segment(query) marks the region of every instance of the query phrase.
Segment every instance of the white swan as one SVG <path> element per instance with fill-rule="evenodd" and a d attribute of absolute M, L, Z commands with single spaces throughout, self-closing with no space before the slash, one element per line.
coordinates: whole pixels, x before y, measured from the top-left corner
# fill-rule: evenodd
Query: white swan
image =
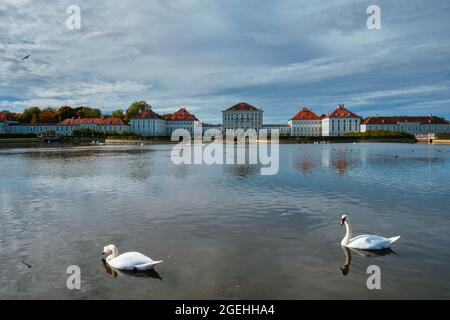
<path fill-rule="evenodd" d="M 113 268 L 120 270 L 148 270 L 153 268 L 154 266 L 163 262 L 163 260 L 155 261 L 148 257 L 140 253 L 136 252 L 128 252 L 118 255 L 118 250 L 116 246 L 112 244 L 104 247 L 102 255 L 109 254 L 106 259 L 106 263 Z"/>
<path fill-rule="evenodd" d="M 391 244 L 398 240 L 401 236 L 386 238 L 374 235 L 360 235 L 352 238 L 352 232 L 350 224 L 347 216 L 343 215 L 341 219 L 341 225 L 345 224 L 346 229 L 346 233 L 345 237 L 341 240 L 341 245 L 350 248 L 366 250 L 378 250 L 390 248 Z"/>

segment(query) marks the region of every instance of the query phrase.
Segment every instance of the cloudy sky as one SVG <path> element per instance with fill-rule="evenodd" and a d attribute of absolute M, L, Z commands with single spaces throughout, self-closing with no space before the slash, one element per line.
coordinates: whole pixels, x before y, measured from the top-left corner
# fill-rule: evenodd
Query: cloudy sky
<path fill-rule="evenodd" d="M 434 114 L 450 118 L 450 1 L 446 0 L 279 0 L 136 0 L 132 1 L 112 0 L 75 0 L 65 1 L 0 0 L 0 109 L 19 111 L 31 106 L 85 105 L 99 107 L 105 112 L 127 107 L 134 100 L 148 100 L 159 113 L 172 112 L 180 106 L 188 106 L 201 120 L 215 122 L 222 120 L 220 111 L 240 101 L 245 101 L 263 108 L 266 123 L 285 122 L 303 106 L 308 106 L 318 113 L 326 113 L 342 102 L 361 116 L 376 115 Z M 366 8 L 374 3 L 381 8 L 382 30 L 368 30 Z M 76 3 L 81 9 L 81 30 L 71 30 L 66 27 L 67 7 Z M 32 54 L 29 60 L 19 61 L 26 54 Z"/>

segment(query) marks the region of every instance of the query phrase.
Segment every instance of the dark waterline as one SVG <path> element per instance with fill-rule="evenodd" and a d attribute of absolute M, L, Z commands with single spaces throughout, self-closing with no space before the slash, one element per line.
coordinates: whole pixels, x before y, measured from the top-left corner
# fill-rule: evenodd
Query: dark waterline
<path fill-rule="evenodd" d="M 403 144 L 330 144 L 326 145 L 280 145 L 280 172 L 274 176 L 260 176 L 260 167 L 245 165 L 173 165 L 170 158 L 172 145 L 138 146 L 100 146 L 55 148 L 0 149 L 0 298 L 50 298 L 203 299 L 257 299 L 346 298 L 361 299 L 450 298 L 450 146 Z M 402 237 L 394 247 L 394 253 L 369 257 L 351 251 L 351 263 L 344 277 L 346 253 L 339 246 L 345 230 L 338 223 L 342 212 L 349 215 L 355 234 L 366 233 Z M 103 247 L 111 242 L 121 251 L 138 251 L 165 262 L 156 269 L 156 273 L 114 273 L 103 265 L 100 255 Z M 82 289 L 70 291 L 66 287 L 66 267 L 77 264 L 82 270 Z M 373 264 L 380 266 L 382 274 L 382 290 L 368 291 L 366 268 Z"/>

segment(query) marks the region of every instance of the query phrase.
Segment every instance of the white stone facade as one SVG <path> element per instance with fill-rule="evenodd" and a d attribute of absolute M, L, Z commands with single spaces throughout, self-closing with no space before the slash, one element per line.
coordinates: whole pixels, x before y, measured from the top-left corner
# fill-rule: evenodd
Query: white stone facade
<path fill-rule="evenodd" d="M 320 117 L 309 109 L 307 108 L 303 108 L 292 118 L 288 122 L 290 129 L 290 136 L 322 136 L 322 122 Z"/>
<path fill-rule="evenodd" d="M 349 133 L 360 132 L 361 117 L 351 112 L 344 107 L 344 105 L 338 105 L 335 111 L 332 112 L 322 118 L 322 136 L 344 136 Z"/>
<path fill-rule="evenodd" d="M 395 116 L 381 117 L 378 116 L 374 117 L 369 117 L 363 120 L 361 127 L 361 132 L 372 131 L 378 131 L 382 130 L 385 131 L 404 132 L 415 135 L 424 135 L 441 133 L 450 132 L 450 123 L 446 120 L 442 118 L 434 116 L 416 117 L 418 116 Z"/>
<path fill-rule="evenodd" d="M 338 105 L 334 111 L 324 116 L 319 116 L 306 107 L 302 109 L 285 124 L 272 124 L 263 125 L 263 111 L 246 103 L 240 103 L 223 111 L 223 125 L 202 124 L 194 115 L 188 112 L 185 108 L 181 108 L 176 112 L 164 118 L 151 110 L 144 110 L 135 117 L 131 119 L 128 125 L 124 124 L 120 119 L 114 118 L 76 119 L 68 119 L 56 124 L 21 124 L 12 120 L 6 113 L 0 113 L 0 134 L 41 134 L 47 131 L 54 131 L 57 135 L 71 136 L 74 130 L 84 128 L 106 132 L 133 132 L 145 137 L 160 136 L 169 136 L 177 129 L 186 129 L 193 136 L 197 128 L 202 126 L 202 134 L 209 128 L 218 129 L 225 133 L 227 129 L 253 129 L 257 130 L 266 129 L 269 135 L 273 129 L 279 130 L 280 135 L 298 137 L 343 136 L 352 132 L 381 131 L 379 130 L 404 132 L 416 135 L 426 135 L 450 132 L 450 122 L 442 118 L 434 116 L 409 116 L 369 117 L 363 120 L 357 115 L 348 110 L 342 105 Z"/>
<path fill-rule="evenodd" d="M 145 137 L 166 136 L 168 128 L 167 127 L 167 121 L 160 116 L 152 110 L 149 109 L 141 111 L 136 117 L 131 118 L 129 122 L 129 126 L 131 131 Z"/>
<path fill-rule="evenodd" d="M 250 105 L 246 103 L 239 103 L 228 109 L 222 111 L 223 126 L 224 130 L 229 129 L 241 129 L 245 130 L 249 129 L 253 129 L 257 131 L 263 127 L 263 110 Z"/>

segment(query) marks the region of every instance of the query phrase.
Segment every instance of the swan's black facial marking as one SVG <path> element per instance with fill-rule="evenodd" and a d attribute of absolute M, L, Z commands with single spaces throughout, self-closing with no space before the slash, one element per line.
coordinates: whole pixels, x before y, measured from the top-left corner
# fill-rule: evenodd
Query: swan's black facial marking
<path fill-rule="evenodd" d="M 346 219 L 346 217 L 342 217 L 344 218 L 341 218 L 341 222 L 340 225 L 343 225 L 345 223 Z"/>

